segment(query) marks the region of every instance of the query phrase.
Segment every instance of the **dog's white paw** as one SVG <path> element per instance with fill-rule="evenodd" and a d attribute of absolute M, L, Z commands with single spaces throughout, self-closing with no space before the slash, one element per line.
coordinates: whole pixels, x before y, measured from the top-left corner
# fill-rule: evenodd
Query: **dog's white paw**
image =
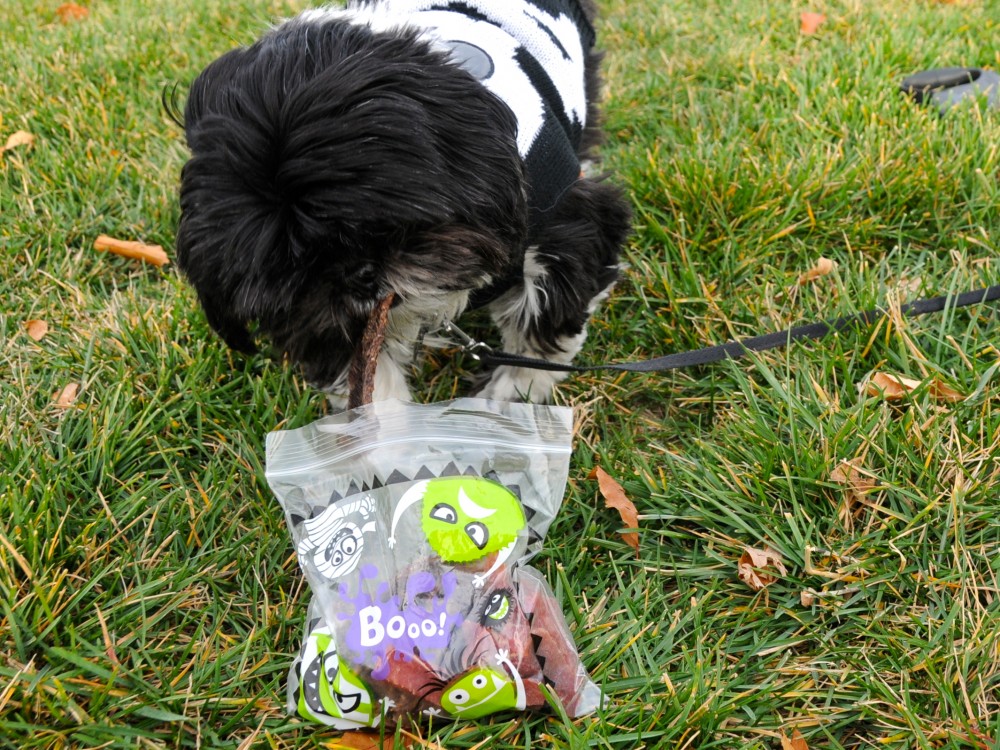
<path fill-rule="evenodd" d="M 325 391 L 330 408 L 332 413 L 336 414 L 345 411 L 348 406 L 348 397 L 346 393 L 327 391 Z"/>
<path fill-rule="evenodd" d="M 500 366 L 494 372 L 491 379 L 478 395 L 483 398 L 505 402 L 522 402 L 545 403 L 551 399 L 554 386 L 565 377 L 565 373 L 557 373 L 506 366 Z"/>

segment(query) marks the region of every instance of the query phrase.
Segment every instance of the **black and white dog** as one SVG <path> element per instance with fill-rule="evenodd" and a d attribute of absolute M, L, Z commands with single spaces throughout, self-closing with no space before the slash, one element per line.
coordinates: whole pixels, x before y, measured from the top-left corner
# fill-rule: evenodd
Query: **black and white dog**
<path fill-rule="evenodd" d="M 629 230 L 631 212 L 619 188 L 580 173 L 599 137 L 595 105 L 599 83 L 589 0 L 355 0 L 345 8 L 310 10 L 273 28 L 252 46 L 231 51 L 209 65 L 192 84 L 183 117 L 191 158 L 182 171 L 177 262 L 195 288 L 212 327 L 236 350 L 255 351 L 254 335 L 262 335 L 301 367 L 307 379 L 336 398 L 345 391 L 347 368 L 372 310 L 391 293 L 396 294 L 377 368 L 374 399 L 409 398 L 405 370 L 421 337 L 471 306 L 487 306 L 507 351 L 567 363 L 580 351 L 590 315 L 617 278 L 620 252 Z M 561 375 L 500 366 L 480 394 L 497 400 L 546 399 Z"/>

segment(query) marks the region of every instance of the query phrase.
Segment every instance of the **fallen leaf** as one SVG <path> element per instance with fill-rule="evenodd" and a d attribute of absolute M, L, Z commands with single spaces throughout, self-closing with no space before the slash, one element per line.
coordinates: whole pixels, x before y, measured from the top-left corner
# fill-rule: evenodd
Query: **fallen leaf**
<path fill-rule="evenodd" d="M 918 296 L 923 284 L 921 277 L 911 278 L 903 275 L 896 283 L 895 286 L 904 299 L 916 296 Z"/>
<path fill-rule="evenodd" d="M 846 491 L 843 496 L 838 512 L 838 517 L 849 531 L 853 526 L 854 518 L 860 508 L 856 509 L 852 507 L 854 502 L 865 503 L 867 494 L 876 487 L 877 482 L 871 475 L 861 470 L 863 460 L 860 456 L 850 460 L 844 460 L 834 468 L 830 475 L 830 480 L 845 487 Z"/>
<path fill-rule="evenodd" d="M 73 405 L 77 397 L 79 389 L 79 384 L 75 383 L 70 383 L 54 395 L 53 399 L 56 406 L 60 408 L 68 408 Z"/>
<path fill-rule="evenodd" d="M 829 274 L 837 268 L 836 262 L 830 259 L 821 257 L 812 268 L 800 275 L 797 282 L 799 286 Z"/>
<path fill-rule="evenodd" d="M 141 260 L 160 267 L 170 262 L 161 245 L 148 245 L 137 241 L 121 240 L 104 235 L 100 235 L 94 242 L 94 250 L 105 251 L 133 259 Z"/>
<path fill-rule="evenodd" d="M 382 740 L 379 733 L 352 731 L 345 733 L 340 737 L 323 744 L 331 750 L 393 750 L 396 746 L 394 738 L 391 734 Z M 404 747 L 411 747 L 410 743 L 404 740 Z"/>
<path fill-rule="evenodd" d="M 848 491 L 859 499 L 863 499 L 868 492 L 875 488 L 877 482 L 871 476 L 864 473 L 860 470 L 862 463 L 861 456 L 850 460 L 844 460 L 834 468 L 830 475 L 830 480 L 846 487 Z"/>
<path fill-rule="evenodd" d="M 19 130 L 12 134 L 8 137 L 4 146 L 0 150 L 0 154 L 6 151 L 21 146 L 30 146 L 34 143 L 35 137 L 27 131 Z"/>
<path fill-rule="evenodd" d="M 964 400 L 964 395 L 937 379 L 933 379 L 929 385 L 929 393 L 936 401 L 945 401 L 951 403 L 955 403 Z"/>
<path fill-rule="evenodd" d="M 61 5 L 56 9 L 56 13 L 62 23 L 68 23 L 86 18 L 89 14 L 89 10 L 75 3 L 68 2 Z"/>
<path fill-rule="evenodd" d="M 880 396 L 888 400 L 897 400 L 901 399 L 913 391 L 920 385 L 920 381 L 881 372 L 875 372 L 867 379 L 865 389 L 869 396 Z"/>
<path fill-rule="evenodd" d="M 782 750 L 809 750 L 806 742 L 800 731 L 796 727 L 793 731 L 791 738 L 786 737 L 783 732 L 781 735 L 781 740 Z"/>
<path fill-rule="evenodd" d="M 811 12 L 802 12 L 800 16 L 800 30 L 802 34 L 809 35 L 815 34 L 826 19 L 825 15 L 821 13 Z"/>
<path fill-rule="evenodd" d="M 617 510 L 625 527 L 634 529 L 638 528 L 638 515 L 636 507 L 627 497 L 621 485 L 600 467 L 596 467 L 589 475 L 590 479 L 597 479 L 600 491 L 605 500 L 606 507 Z M 639 537 L 637 532 L 621 532 L 621 537 L 629 546 L 633 548 L 637 557 L 639 550 Z"/>
<path fill-rule="evenodd" d="M 865 382 L 865 391 L 870 396 L 881 397 L 890 401 L 899 400 L 910 394 L 922 385 L 922 381 L 882 372 L 875 372 L 868 377 Z M 964 399 L 963 395 L 954 389 L 935 378 L 928 383 L 927 393 L 936 401 L 944 401 L 953 403 Z"/>
<path fill-rule="evenodd" d="M 770 571 L 774 571 L 781 575 L 785 575 L 787 571 L 778 552 L 770 548 L 760 549 L 746 546 L 738 563 L 738 577 L 754 591 L 759 591 L 779 579 Z"/>
<path fill-rule="evenodd" d="M 47 323 L 44 320 L 33 319 L 25 322 L 25 328 L 28 335 L 31 338 L 35 341 L 40 341 L 47 333 L 49 328 Z"/>

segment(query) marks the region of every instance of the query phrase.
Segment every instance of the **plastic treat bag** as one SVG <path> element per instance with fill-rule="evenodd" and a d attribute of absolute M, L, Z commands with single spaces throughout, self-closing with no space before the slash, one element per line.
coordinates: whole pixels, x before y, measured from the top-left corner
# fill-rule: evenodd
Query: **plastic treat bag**
<path fill-rule="evenodd" d="M 288 710 L 311 720 L 343 729 L 390 724 L 418 712 L 457 718 L 478 718 L 498 711 L 543 708 L 543 685 L 558 697 L 572 717 L 592 712 L 600 703 L 600 691 L 583 669 L 559 605 L 542 576 L 524 563 L 536 553 L 563 499 L 571 444 L 570 409 L 463 399 L 429 406 L 385 401 L 326 418 L 300 429 L 271 433 L 267 441 L 267 480 L 284 508 L 298 557 L 312 592 L 304 643 L 289 673 Z"/>

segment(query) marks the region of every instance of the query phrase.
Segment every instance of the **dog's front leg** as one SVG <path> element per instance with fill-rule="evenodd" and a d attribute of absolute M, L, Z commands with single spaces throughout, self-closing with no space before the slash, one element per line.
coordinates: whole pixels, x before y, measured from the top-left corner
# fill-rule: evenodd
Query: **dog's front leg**
<path fill-rule="evenodd" d="M 565 364 L 570 364 L 585 343 L 587 321 L 611 289 L 612 281 L 592 295 L 566 294 L 565 277 L 555 278 L 553 270 L 546 262 L 553 259 L 542 257 L 538 248 L 532 247 L 526 253 L 523 281 L 489 306 L 490 312 L 500 332 L 504 350 L 513 354 Z M 545 371 L 511 366 L 500 366 L 494 371 L 490 380 L 480 393 L 482 397 L 500 401 L 528 401 L 542 403 L 551 399 L 554 386 L 566 377 L 566 373 Z"/>
<path fill-rule="evenodd" d="M 600 303 L 609 293 L 619 274 L 619 256 L 630 226 L 630 212 L 621 190 L 600 180 L 580 179 L 563 196 L 536 235 L 536 244 L 526 250 L 521 281 L 488 307 L 501 333 L 504 349 L 511 353 L 568 365 L 578 353 L 586 339 L 588 322 Z M 548 400 L 556 383 L 565 378 L 565 374 L 507 366 L 500 366 L 480 395 L 497 400 L 527 400 L 540 402 Z"/>

